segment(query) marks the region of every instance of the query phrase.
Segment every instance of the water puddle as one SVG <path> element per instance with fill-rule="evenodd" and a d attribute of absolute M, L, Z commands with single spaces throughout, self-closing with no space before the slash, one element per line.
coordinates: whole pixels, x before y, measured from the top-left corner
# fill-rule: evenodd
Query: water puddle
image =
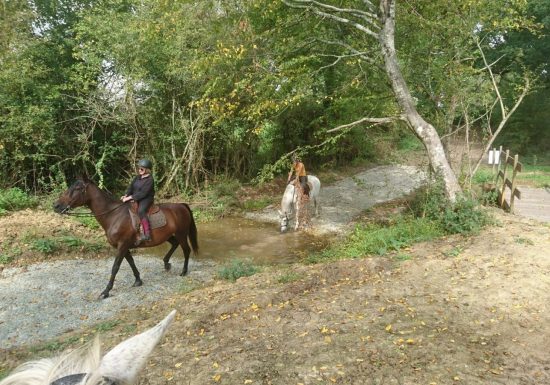
<path fill-rule="evenodd" d="M 263 223 L 244 218 L 236 218 L 228 217 L 209 223 L 197 224 L 200 252 L 198 257 L 191 257 L 200 260 L 211 260 L 220 263 L 233 259 L 250 259 L 256 264 L 280 264 L 296 262 L 310 253 L 324 248 L 328 243 L 328 237 L 318 237 L 302 232 L 291 231 L 283 234 L 279 233 L 279 226 L 274 223 Z M 168 243 L 157 247 L 148 249 L 148 254 L 163 257 L 169 248 Z M 182 252 L 179 247 L 173 255 L 180 257 Z"/>

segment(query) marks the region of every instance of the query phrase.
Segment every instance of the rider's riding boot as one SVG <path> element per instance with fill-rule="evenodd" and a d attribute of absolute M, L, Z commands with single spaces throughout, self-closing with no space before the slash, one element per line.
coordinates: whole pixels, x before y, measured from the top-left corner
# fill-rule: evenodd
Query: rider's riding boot
<path fill-rule="evenodd" d="M 150 224 L 148 218 L 143 218 L 139 221 L 141 221 L 142 228 L 143 230 L 143 234 L 140 239 L 140 241 L 149 241 L 151 240 L 150 229 Z"/>

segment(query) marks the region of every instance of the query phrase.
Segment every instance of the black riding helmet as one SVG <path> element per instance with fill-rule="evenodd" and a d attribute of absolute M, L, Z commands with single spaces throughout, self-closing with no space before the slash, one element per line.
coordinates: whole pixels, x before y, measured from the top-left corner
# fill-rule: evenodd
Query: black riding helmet
<path fill-rule="evenodd" d="M 151 161 L 148 159 L 142 159 L 138 161 L 138 166 L 141 167 L 148 169 L 152 169 L 153 165 Z"/>

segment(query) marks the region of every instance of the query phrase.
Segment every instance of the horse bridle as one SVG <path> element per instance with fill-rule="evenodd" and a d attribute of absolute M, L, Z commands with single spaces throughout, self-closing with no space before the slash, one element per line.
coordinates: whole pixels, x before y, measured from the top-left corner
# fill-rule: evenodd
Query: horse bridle
<path fill-rule="evenodd" d="M 79 374 L 74 374 L 62 377 L 50 383 L 50 385 L 77 385 L 81 383 L 83 379 L 87 376 L 87 373 L 77 373 Z M 110 378 L 106 377 L 102 377 L 102 381 L 97 385 L 119 385 L 116 381 Z"/>
<path fill-rule="evenodd" d="M 72 198 L 68 205 L 59 213 L 71 216 L 80 217 L 97 217 L 102 216 L 114 211 L 125 204 L 125 202 L 124 202 L 113 208 L 107 211 L 100 214 L 95 214 L 91 212 L 89 213 L 74 213 L 70 212 L 71 208 L 71 204 L 76 200 L 76 198 Z M 84 186 L 83 190 L 85 194 L 89 183 L 84 182 L 80 181 Z"/>

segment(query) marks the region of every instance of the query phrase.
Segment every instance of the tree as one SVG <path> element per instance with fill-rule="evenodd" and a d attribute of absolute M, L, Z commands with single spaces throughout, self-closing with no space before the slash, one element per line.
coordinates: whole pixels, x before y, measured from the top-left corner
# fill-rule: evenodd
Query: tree
<path fill-rule="evenodd" d="M 447 196 L 452 202 L 461 191 L 456 175 L 447 159 L 440 135 L 432 123 L 428 122 L 427 116 L 434 118 L 444 105 L 443 100 L 448 97 L 448 118 L 442 123 L 448 125 L 448 131 L 454 131 L 449 127 L 457 121 L 455 115 L 460 98 L 456 97 L 455 90 L 459 91 L 461 83 L 455 89 L 443 88 L 433 91 L 433 78 L 422 78 L 427 83 L 415 86 L 422 92 L 415 92 L 415 97 L 411 92 L 403 70 L 403 62 L 398 59 L 395 45 L 396 27 L 396 0 L 380 0 L 378 8 L 369 0 L 345 2 L 346 5 L 310 0 L 283 0 L 287 5 L 313 14 L 320 18 L 334 22 L 342 29 L 360 31 L 362 38 L 340 40 L 338 43 L 345 51 L 371 63 L 377 59 L 376 55 L 369 54 L 367 45 L 376 45 L 384 63 L 384 68 L 400 111 L 399 117 L 366 118 L 329 130 L 333 132 L 344 127 L 349 127 L 366 122 L 381 123 L 398 119 L 405 120 L 410 128 L 425 146 L 432 168 L 443 180 Z M 474 43 L 478 37 L 475 31 L 478 25 L 490 21 L 499 26 L 509 23 L 521 21 L 521 12 L 509 12 L 516 17 L 503 17 L 503 21 L 497 21 L 503 8 L 492 1 L 489 8 L 487 2 L 447 3 L 415 1 L 406 3 L 411 7 L 427 8 L 431 14 L 421 16 L 415 8 L 411 10 L 418 23 L 410 23 L 411 28 L 410 33 L 414 34 L 412 27 L 430 17 L 438 18 L 437 23 L 447 26 L 456 34 L 450 38 L 458 42 L 458 50 L 442 60 L 434 59 L 435 65 L 430 68 L 436 70 L 440 86 L 445 83 L 449 84 L 445 79 L 448 67 L 455 68 L 457 64 L 469 72 L 462 72 L 461 84 L 468 79 L 472 80 L 472 91 L 485 88 L 483 99 L 489 92 L 495 92 L 498 104 L 503 112 L 499 128 L 495 133 L 498 134 L 527 92 L 528 87 L 523 87 L 523 92 L 512 109 L 508 110 L 502 101 L 494 75 L 491 71 L 490 63 L 482 62 L 482 70 L 486 70 L 485 77 L 474 81 L 480 71 L 476 66 L 480 62 L 472 59 L 473 49 L 483 53 L 480 45 Z M 450 53 L 442 43 L 438 51 L 427 53 L 432 56 Z M 473 112 L 464 103 L 459 120 Z M 435 13 L 444 11 L 453 21 L 446 22 Z M 491 116 L 490 112 L 496 103 L 492 103 L 480 116 Z M 418 61 L 426 61 L 426 53 L 415 53 Z M 414 54 L 410 65 L 421 72 L 423 67 L 416 65 Z M 468 22 L 461 22 L 457 15 L 463 16 Z M 453 62 L 458 57 L 467 64 Z M 401 48 L 411 52 L 415 49 L 405 46 Z M 493 91 L 488 90 L 488 84 L 494 85 Z M 426 101 L 431 99 L 430 106 L 426 107 Z M 503 10 L 508 11 L 513 4 Z M 471 57 L 465 57 L 464 51 Z M 406 40 L 410 38 L 400 36 Z"/>

